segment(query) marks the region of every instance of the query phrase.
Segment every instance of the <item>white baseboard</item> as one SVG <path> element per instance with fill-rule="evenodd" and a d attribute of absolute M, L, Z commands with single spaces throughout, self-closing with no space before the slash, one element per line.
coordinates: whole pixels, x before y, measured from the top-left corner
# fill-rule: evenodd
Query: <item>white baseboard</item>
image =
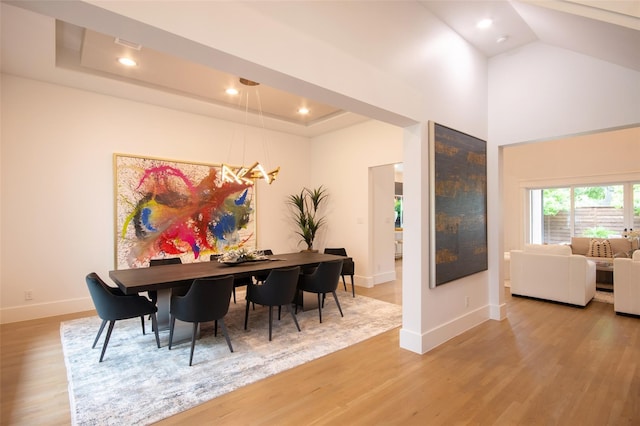
<path fill-rule="evenodd" d="M 375 285 L 388 282 L 393 281 L 396 279 L 396 274 L 395 270 L 385 272 L 374 275 L 373 279 L 374 285 Z"/>
<path fill-rule="evenodd" d="M 32 304 L 15 307 L 11 307 L 0 309 L 0 323 L 4 324 L 54 316 L 93 310 L 95 309 L 91 297 L 71 299 L 47 303 Z"/>
<path fill-rule="evenodd" d="M 462 333 L 473 328 L 490 319 L 490 306 L 486 305 L 452 320 L 426 332 L 421 334 L 408 330 L 403 327 L 400 331 L 400 346 L 405 349 L 421 354 L 425 353 L 444 343 Z"/>
<path fill-rule="evenodd" d="M 490 319 L 495 320 L 501 321 L 507 318 L 506 309 L 506 303 L 504 303 L 500 305 L 491 305 L 489 306 L 490 312 Z"/>

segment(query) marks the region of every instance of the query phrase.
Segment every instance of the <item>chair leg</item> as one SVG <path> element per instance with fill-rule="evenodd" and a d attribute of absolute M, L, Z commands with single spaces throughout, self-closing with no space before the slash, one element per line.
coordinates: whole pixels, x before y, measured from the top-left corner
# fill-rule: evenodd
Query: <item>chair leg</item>
<path fill-rule="evenodd" d="M 235 305 L 236 303 L 236 296 L 235 285 L 233 288 L 233 301 Z"/>
<path fill-rule="evenodd" d="M 190 357 L 189 366 L 192 366 L 192 362 L 194 351 L 196 338 L 197 336 L 198 322 L 194 322 L 193 325 L 191 347 Z"/>
<path fill-rule="evenodd" d="M 215 320 L 214 323 L 214 337 L 217 337 L 218 324 L 218 320 Z"/>
<path fill-rule="evenodd" d="M 221 321 L 220 322 L 221 328 L 222 330 L 230 350 L 232 353 L 234 352 L 228 332 L 223 318 L 219 320 Z"/>
<path fill-rule="evenodd" d="M 279 305 L 278 308 L 278 319 L 280 322 L 281 318 L 281 307 L 283 306 Z"/>
<path fill-rule="evenodd" d="M 109 322 L 109 325 L 103 346 L 99 362 L 102 362 L 108 343 L 115 323 L 115 320 Z"/>
<path fill-rule="evenodd" d="M 175 316 L 173 315 L 171 315 L 170 320 L 170 329 L 169 340 L 168 349 L 171 350 L 174 331 L 175 321 Z"/>
<path fill-rule="evenodd" d="M 101 335 L 107 322 L 107 320 L 103 320 L 100 327 L 93 344 L 91 349 L 95 348 L 96 345 Z"/>
<path fill-rule="evenodd" d="M 344 317 L 339 301 L 337 295 L 335 291 L 333 291 L 333 296 L 339 310 L 342 318 L 343 317 Z"/>
<path fill-rule="evenodd" d="M 343 283 L 344 288 L 345 292 L 347 290 L 346 285 L 345 276 L 343 275 L 341 275 Z"/>
<path fill-rule="evenodd" d="M 321 297 L 321 293 L 317 293 L 318 304 L 319 320 L 321 324 L 322 322 L 322 308 Z"/>
<path fill-rule="evenodd" d="M 153 313 L 152 315 L 151 313 L 152 327 L 155 334 L 156 344 L 157 342 L 157 347 L 160 348 L 161 347 L 160 342 L 158 331 L 157 317 L 156 313 Z"/>
<path fill-rule="evenodd" d="M 273 306 L 269 306 L 269 341 L 273 340 L 272 339 L 272 324 L 273 320 L 272 315 Z"/>
<path fill-rule="evenodd" d="M 352 275 L 350 275 L 350 277 L 352 288 L 352 297 L 356 298 L 355 297 L 355 291 L 354 280 L 354 276 Z"/>
<path fill-rule="evenodd" d="M 297 320 L 297 318 L 293 311 L 293 310 L 290 305 L 287 305 L 287 308 L 292 317 L 297 328 L 300 333 L 301 329 Z"/>
<path fill-rule="evenodd" d="M 146 335 L 145 324 L 144 315 L 143 315 L 140 317 L 141 321 L 143 335 Z"/>
<path fill-rule="evenodd" d="M 247 299 L 246 305 L 245 316 L 244 329 L 247 330 L 248 319 L 249 311 L 249 306 L 251 302 L 248 300 Z"/>

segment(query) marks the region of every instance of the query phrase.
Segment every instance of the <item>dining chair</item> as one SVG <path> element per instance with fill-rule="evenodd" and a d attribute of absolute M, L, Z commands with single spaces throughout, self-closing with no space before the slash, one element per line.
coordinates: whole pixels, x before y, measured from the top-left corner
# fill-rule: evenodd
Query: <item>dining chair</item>
<path fill-rule="evenodd" d="M 339 282 L 342 268 L 343 260 L 338 260 L 328 261 L 320 263 L 316 269 L 311 273 L 300 274 L 298 285 L 298 291 L 305 291 L 317 294 L 319 319 L 322 324 L 322 309 L 324 305 L 324 300 L 327 293 L 332 293 L 332 294 L 342 317 L 344 316 L 336 293 L 337 286 Z"/>
<path fill-rule="evenodd" d="M 254 278 L 257 283 L 263 283 L 266 279 L 268 275 L 268 271 L 264 273 L 260 273 L 254 274 Z M 273 255 L 273 251 L 270 249 L 264 249 L 266 250 L 262 250 L 263 254 L 266 255 Z"/>
<path fill-rule="evenodd" d="M 234 279 L 232 292 L 234 305 L 236 303 L 236 288 L 239 287 L 246 286 L 249 284 L 253 283 L 252 274 L 249 273 L 245 274 L 234 274 Z M 210 256 L 210 261 L 217 261 L 220 255 L 218 254 L 214 254 Z"/>
<path fill-rule="evenodd" d="M 268 306 L 269 310 L 269 341 L 272 341 L 273 306 L 281 307 L 282 305 L 286 306 L 290 313 L 298 330 L 301 331 L 300 327 L 295 314 L 291 308 L 296 292 L 298 278 L 300 274 L 300 266 L 271 270 L 267 277 L 262 284 L 252 284 L 248 285 L 247 290 L 244 328 L 247 330 L 249 310 L 250 303 L 254 303 L 259 305 Z"/>
<path fill-rule="evenodd" d="M 172 296 L 170 308 L 170 320 L 169 351 L 172 347 L 175 323 L 175 319 L 193 323 L 189 366 L 192 365 L 195 343 L 197 336 L 198 325 L 203 322 L 216 321 L 215 330 L 219 321 L 230 351 L 234 352 L 224 320 L 229 308 L 234 279 L 232 275 L 222 277 L 198 279 L 194 280 L 188 292 L 184 296 L 176 295 Z"/>
<path fill-rule="evenodd" d="M 149 266 L 152 267 L 166 265 L 178 264 L 182 264 L 181 258 L 177 257 L 173 258 L 150 259 Z M 192 280 L 184 281 L 184 285 L 180 286 L 176 286 L 172 288 L 172 294 L 178 294 L 183 295 L 187 292 Z M 155 303 L 157 303 L 158 296 L 156 291 L 149 291 L 148 294 L 150 299 Z"/>
<path fill-rule="evenodd" d="M 324 251 L 325 254 L 330 254 L 342 256 L 347 257 L 344 259 L 341 274 L 343 284 L 345 291 L 347 290 L 345 278 L 345 275 L 351 276 L 350 277 L 352 289 L 352 297 L 355 297 L 354 274 L 354 263 L 352 259 L 348 257 L 347 253 L 345 248 L 325 248 Z"/>
<path fill-rule="evenodd" d="M 137 317 L 141 318 L 143 334 L 145 334 L 144 319 L 144 315 L 150 315 L 157 345 L 160 348 L 156 314 L 157 308 L 153 302 L 149 301 L 146 297 L 135 294 L 133 295 L 126 295 L 117 288 L 108 286 L 96 273 L 92 272 L 86 276 L 86 281 L 92 299 L 99 317 L 103 320 L 92 346 L 94 349 L 108 321 L 109 325 L 99 360 L 99 363 L 103 361 L 104 355 L 116 321 Z"/>

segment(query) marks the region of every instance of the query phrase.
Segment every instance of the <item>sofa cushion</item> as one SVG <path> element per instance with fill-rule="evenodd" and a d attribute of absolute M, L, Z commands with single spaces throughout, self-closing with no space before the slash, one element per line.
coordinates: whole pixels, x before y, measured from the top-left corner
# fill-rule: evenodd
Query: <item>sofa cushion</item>
<path fill-rule="evenodd" d="M 571 243 L 572 253 L 586 256 L 590 246 L 591 239 L 583 237 L 571 237 Z"/>
<path fill-rule="evenodd" d="M 614 257 L 630 257 L 630 252 L 638 248 L 638 239 L 634 239 L 630 241 L 625 238 L 614 237 L 616 238 L 608 238 L 608 240 L 611 245 L 611 249 Z M 592 240 L 601 241 L 605 240 L 601 238 L 579 237 L 571 237 L 571 246 L 573 254 L 576 254 L 588 256 L 588 253 Z"/>
<path fill-rule="evenodd" d="M 596 257 L 613 258 L 613 252 L 610 241 L 607 239 L 600 241 L 593 239 L 590 242 L 590 246 L 587 253 L 587 257 Z"/>
<path fill-rule="evenodd" d="M 564 255 L 568 256 L 572 254 L 571 247 L 567 245 L 553 244 L 526 244 L 525 247 L 524 252 L 529 253 L 543 254 L 554 255 Z"/>

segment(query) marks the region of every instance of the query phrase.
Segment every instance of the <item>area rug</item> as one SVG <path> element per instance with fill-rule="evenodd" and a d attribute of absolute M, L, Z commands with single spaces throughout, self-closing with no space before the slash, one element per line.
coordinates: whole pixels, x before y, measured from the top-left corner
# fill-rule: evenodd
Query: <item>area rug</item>
<path fill-rule="evenodd" d="M 142 334 L 139 318 L 117 322 L 102 363 L 98 362 L 104 334 L 95 349 L 90 349 L 101 321 L 98 317 L 90 317 L 61 323 L 61 338 L 68 378 L 72 422 L 76 425 L 94 425 L 151 424 L 243 386 L 339 350 L 401 325 L 401 306 L 361 296 L 352 297 L 346 293 L 338 293 L 345 317 L 340 316 L 332 297 L 328 295 L 323 313 L 323 323 L 319 323 L 317 309 L 297 313 L 302 332 L 298 332 L 290 315 L 283 309 L 281 321 L 277 321 L 277 309 L 274 309 L 273 340 L 268 342 L 268 308 L 258 306 L 250 312 L 248 331 L 244 330 L 244 303 L 232 304 L 225 320 L 235 353 L 230 352 L 221 331 L 214 337 L 212 324 L 204 324 L 195 349 L 193 366 L 189 367 L 190 342 L 181 343 L 168 350 L 168 331 L 160 332 L 161 348 L 157 348 L 153 333 Z"/>
<path fill-rule="evenodd" d="M 613 292 L 596 290 L 596 293 L 593 300 L 596 301 L 605 303 L 614 304 Z"/>

